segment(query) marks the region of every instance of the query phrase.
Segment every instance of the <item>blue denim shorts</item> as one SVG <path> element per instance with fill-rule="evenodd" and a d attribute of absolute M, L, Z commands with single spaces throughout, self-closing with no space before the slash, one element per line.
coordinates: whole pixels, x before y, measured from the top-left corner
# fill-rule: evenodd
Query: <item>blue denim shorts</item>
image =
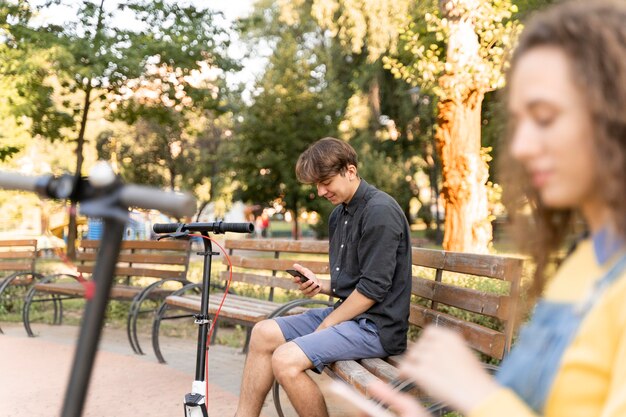
<path fill-rule="evenodd" d="M 328 315 L 333 311 L 333 307 L 311 309 L 304 313 L 297 315 L 275 318 L 287 342 L 292 341 L 297 344 L 313 364 L 316 372 L 321 373 L 327 364 L 340 360 L 350 360 L 383 357 L 388 356 L 381 343 L 377 327 L 372 321 L 364 318 L 342 322 L 332 327 L 316 332 L 314 331 Z"/>

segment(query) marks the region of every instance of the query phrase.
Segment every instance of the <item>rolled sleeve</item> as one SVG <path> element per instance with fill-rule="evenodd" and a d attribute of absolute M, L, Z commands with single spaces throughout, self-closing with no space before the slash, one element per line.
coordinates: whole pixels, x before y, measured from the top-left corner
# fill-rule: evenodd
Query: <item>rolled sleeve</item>
<path fill-rule="evenodd" d="M 397 251 L 404 232 L 403 225 L 389 212 L 389 208 L 384 205 L 375 205 L 370 207 L 363 219 L 363 233 L 358 245 L 358 254 L 360 261 L 360 277 L 356 287 L 361 294 L 378 302 L 383 301 L 386 295 L 391 288 L 397 261 Z"/>

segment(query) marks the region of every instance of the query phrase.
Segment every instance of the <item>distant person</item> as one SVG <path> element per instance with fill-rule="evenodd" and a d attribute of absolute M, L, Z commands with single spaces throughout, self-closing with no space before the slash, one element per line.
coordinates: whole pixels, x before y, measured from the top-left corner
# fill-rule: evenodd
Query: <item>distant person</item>
<path fill-rule="evenodd" d="M 294 279 L 305 296 L 310 297 L 320 294 L 332 295 L 338 302 L 332 307 L 311 309 L 302 314 L 262 321 L 254 327 L 244 370 L 237 412 L 238 417 L 260 416 L 262 405 L 275 379 L 282 385 L 299 416 L 323 417 L 328 415 L 324 399 L 318 387 L 305 371 L 310 370 L 321 372 L 325 365 L 335 361 L 387 356 L 402 353 L 406 346 L 411 288 L 411 248 L 408 222 L 402 210 L 393 198 L 370 185 L 358 176 L 356 151 L 346 142 L 332 138 L 324 138 L 311 145 L 298 159 L 296 173 L 300 182 L 316 185 L 318 194 L 336 206 L 329 218 L 330 252 L 330 281 L 321 281 L 308 269 L 297 264 L 293 267 L 309 278 L 302 284 L 298 278 Z"/>
<path fill-rule="evenodd" d="M 259 237 L 264 237 L 265 232 L 263 222 L 261 215 L 257 216 L 256 215 L 255 224 L 255 232 L 258 238 Z"/>
<path fill-rule="evenodd" d="M 270 218 L 266 210 L 264 209 L 262 214 L 261 216 L 262 236 L 263 237 L 265 238 L 269 236 Z"/>
<path fill-rule="evenodd" d="M 529 416 L 568 417 L 626 417 L 626 38 L 626 1 L 581 1 L 562 3 L 536 15 L 525 28 L 513 58 L 508 78 L 508 103 L 510 130 L 509 153 L 525 174 L 522 180 L 510 181 L 505 190 L 514 194 L 508 213 L 516 219 L 527 218 L 524 240 L 529 243 L 537 266 L 531 296 L 543 291 L 530 322 L 523 327 L 513 349 L 503 362 L 495 378 L 488 374 L 461 336 L 444 328 L 429 327 L 409 350 L 401 367 L 403 375 L 414 381 L 436 399 L 471 417 Z M 405 417 L 423 416 L 425 412 L 410 396 L 394 392 L 386 384 L 374 384 L 368 389 Z M 562 263 L 544 290 L 545 277 L 578 218 L 583 219 L 589 234 Z M 504 167 L 510 172 L 517 165 L 507 162 Z"/>

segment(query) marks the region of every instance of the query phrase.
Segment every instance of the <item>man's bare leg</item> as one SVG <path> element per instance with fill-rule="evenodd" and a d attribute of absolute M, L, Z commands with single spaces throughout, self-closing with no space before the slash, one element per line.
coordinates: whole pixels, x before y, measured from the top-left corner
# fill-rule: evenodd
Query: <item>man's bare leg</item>
<path fill-rule="evenodd" d="M 272 363 L 274 375 L 287 394 L 299 417 L 328 417 L 328 413 L 324 398 L 317 384 L 307 375 L 306 370 L 311 369 L 313 365 L 297 344 L 290 342 L 279 346 L 275 351 L 272 357 Z"/>
<path fill-rule="evenodd" d="M 272 368 L 272 355 L 279 346 L 285 343 L 285 340 L 278 324 L 273 320 L 265 320 L 256 324 L 253 329 L 250 343 L 243 374 L 238 406 L 236 414 L 237 417 L 257 417 L 259 416 L 266 397 L 273 383 L 274 379 Z"/>

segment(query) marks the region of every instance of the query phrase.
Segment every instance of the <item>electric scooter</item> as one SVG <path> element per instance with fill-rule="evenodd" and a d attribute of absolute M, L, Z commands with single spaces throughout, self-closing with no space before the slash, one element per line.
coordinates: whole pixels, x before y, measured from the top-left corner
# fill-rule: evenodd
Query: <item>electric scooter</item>
<path fill-rule="evenodd" d="M 35 192 L 42 197 L 80 202 L 80 210 L 83 215 L 103 218 L 104 224 L 104 231 L 93 275 L 95 290 L 92 297 L 88 299 L 83 317 L 69 381 L 67 386 L 62 409 L 61 417 L 81 417 L 103 324 L 104 317 L 125 227 L 129 217 L 128 208 L 132 206 L 147 209 L 155 209 L 177 217 L 192 216 L 196 209 L 195 199 L 188 194 L 161 191 L 154 188 L 122 183 L 105 161 L 95 165 L 88 178 L 66 174 L 58 177 L 47 175 L 35 177 L 0 171 L 0 188 Z"/>
<path fill-rule="evenodd" d="M 216 222 L 212 223 L 192 223 L 184 224 L 180 223 L 160 224 L 153 224 L 153 231 L 158 234 L 162 234 L 161 238 L 188 239 L 195 232 L 201 235 L 205 251 L 197 253 L 204 257 L 201 305 L 200 313 L 194 315 L 194 323 L 199 325 L 198 334 L 195 379 L 192 384 L 191 392 L 184 395 L 184 407 L 185 417 L 208 417 L 207 402 L 207 384 L 205 371 L 206 367 L 206 355 L 208 348 L 207 343 L 209 332 L 214 323 L 210 318 L 208 313 L 209 305 L 210 279 L 212 259 L 213 256 L 219 255 L 219 252 L 213 252 L 212 241 L 209 236 L 209 232 L 216 234 L 222 234 L 227 232 L 242 233 L 254 233 L 254 225 L 250 223 L 233 223 Z"/>

